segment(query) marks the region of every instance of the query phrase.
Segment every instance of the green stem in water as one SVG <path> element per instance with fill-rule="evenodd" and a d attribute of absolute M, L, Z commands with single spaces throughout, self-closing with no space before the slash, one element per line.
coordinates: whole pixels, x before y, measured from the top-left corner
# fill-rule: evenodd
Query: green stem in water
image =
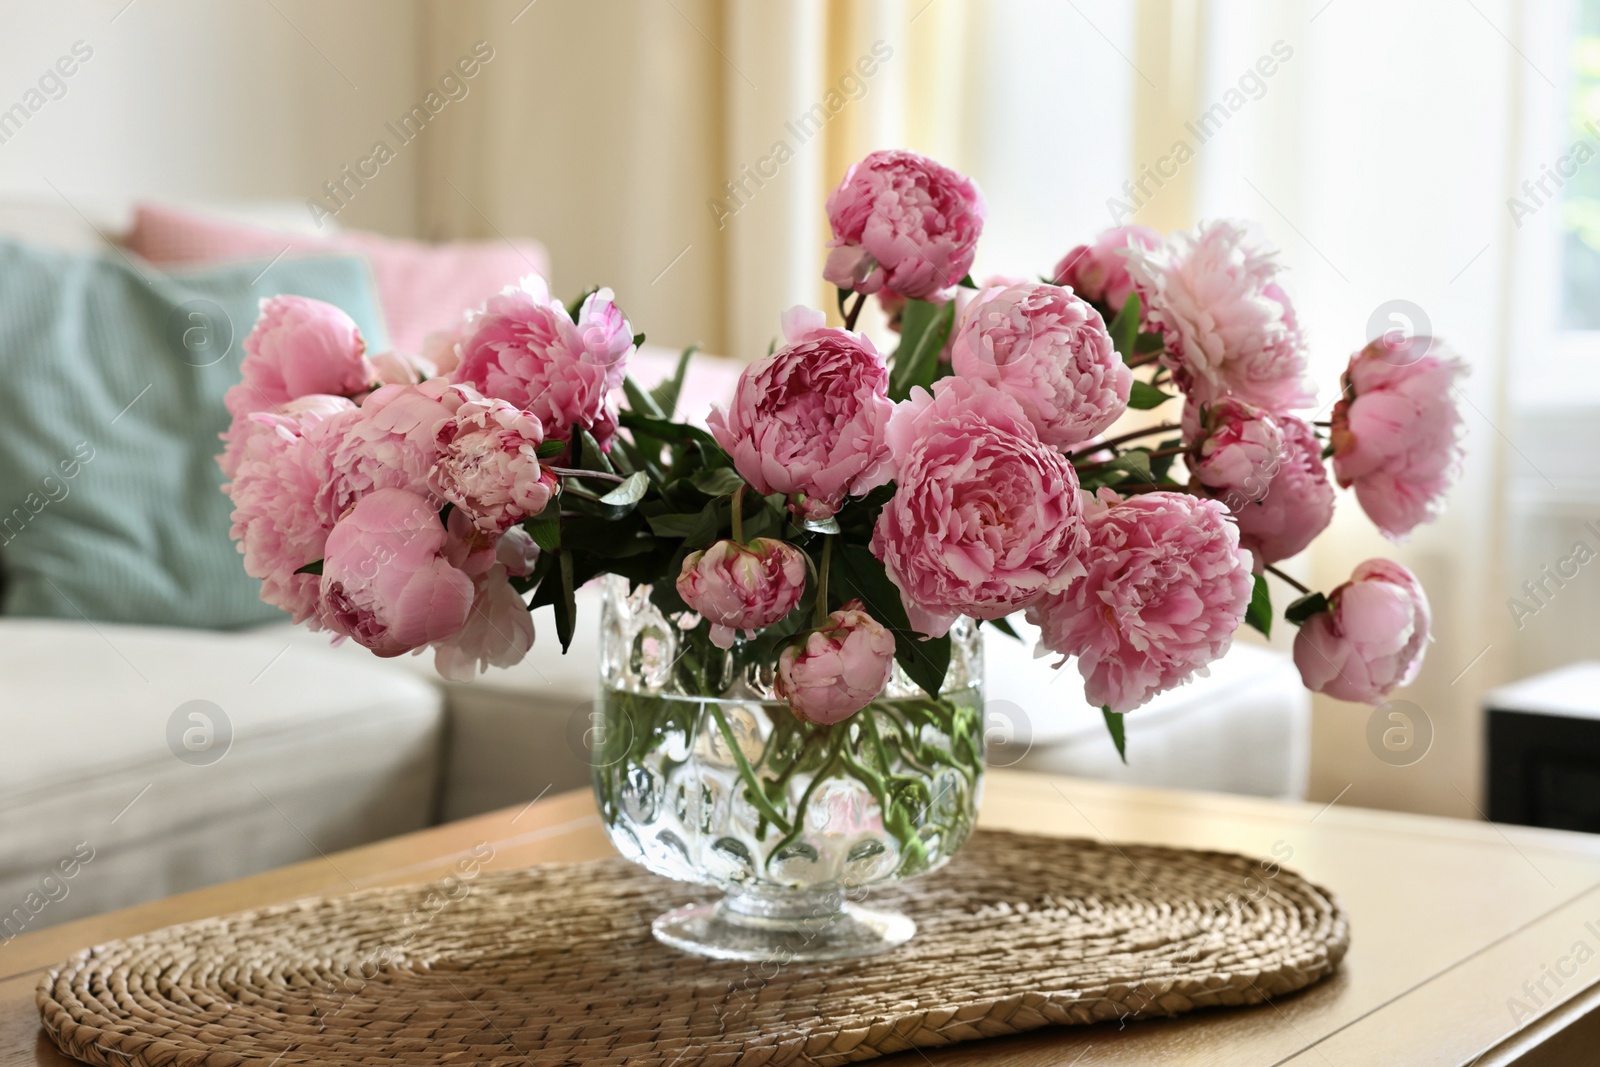
<path fill-rule="evenodd" d="M 799 800 L 796 808 L 795 821 L 792 827 L 785 826 L 786 832 L 768 854 L 767 863 L 796 840 L 804 829 L 807 809 L 813 793 L 828 778 L 835 764 L 839 762 L 843 744 L 847 736 L 848 730 L 835 728 L 828 757 L 818 769 Z"/>
<path fill-rule="evenodd" d="M 865 732 L 885 774 L 893 774 L 892 765 L 873 714 L 875 708 L 870 704 L 863 712 L 861 716 Z"/>
<path fill-rule="evenodd" d="M 719 704 L 709 700 L 706 705 L 735 761 L 750 794 L 752 804 L 762 815 L 787 834 L 793 833 L 793 826 L 774 809 L 756 779 L 752 768 L 735 738 Z"/>
<path fill-rule="evenodd" d="M 828 534 L 824 539 L 814 611 L 814 625 L 821 627 L 826 623 L 829 613 L 827 609 L 830 566 L 834 537 Z"/>
<path fill-rule="evenodd" d="M 743 497 L 746 486 L 742 484 L 733 491 L 732 504 L 732 530 L 733 540 L 740 545 L 744 545 L 742 515 Z"/>

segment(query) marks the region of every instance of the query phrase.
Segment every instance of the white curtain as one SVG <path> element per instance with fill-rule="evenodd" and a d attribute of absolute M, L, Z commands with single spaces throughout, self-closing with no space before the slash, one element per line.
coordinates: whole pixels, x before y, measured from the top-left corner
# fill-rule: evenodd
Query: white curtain
<path fill-rule="evenodd" d="M 1491 2 L 1308 0 L 1302 3 L 1214 2 L 1204 27 L 1205 89 L 1197 114 L 1239 89 L 1244 101 L 1197 153 L 1199 216 L 1238 215 L 1258 218 L 1291 269 L 1288 287 L 1312 339 L 1315 370 L 1325 406 L 1335 400 L 1336 376 L 1350 353 L 1404 316 L 1455 345 L 1472 369 L 1458 396 L 1466 417 L 1468 461 L 1443 518 L 1397 549 L 1377 535 L 1346 492 L 1330 533 L 1291 568 L 1319 589 L 1330 589 L 1364 558 L 1391 554 L 1414 569 L 1429 589 L 1436 637 L 1418 682 L 1395 696 L 1419 709 L 1433 731 L 1432 750 L 1408 767 L 1379 760 L 1368 745 L 1369 708 L 1321 699 L 1316 701 L 1311 796 L 1351 804 L 1474 816 L 1482 807 L 1482 693 L 1513 670 L 1504 612 L 1507 476 L 1518 463 L 1506 386 L 1516 336 L 1533 318 L 1513 301 L 1518 238 L 1504 206 L 1508 190 L 1519 179 L 1520 102 L 1536 74 L 1524 54 L 1533 45 L 1517 5 Z M 1268 79 L 1249 75 L 1274 48 L 1293 51 Z"/>
<path fill-rule="evenodd" d="M 529 234 L 549 244 L 561 292 L 605 281 L 654 341 L 677 345 L 695 341 L 746 360 L 766 351 L 783 309 L 801 301 L 831 308 L 833 296 L 820 277 L 827 232 L 823 201 L 850 162 L 876 147 L 908 147 L 929 153 L 974 175 L 988 194 L 992 214 L 977 270 L 1043 274 L 1075 241 L 1104 227 L 1105 195 L 1121 181 L 1130 142 L 1132 7 L 1108 0 L 1063 5 L 1032 0 L 866 0 L 825 4 L 817 0 L 590 0 L 586 2 L 479 0 L 422 5 L 420 76 L 447 65 L 476 39 L 488 40 L 498 55 L 481 78 L 479 103 L 429 133 L 422 198 L 423 231 L 437 236 Z"/>

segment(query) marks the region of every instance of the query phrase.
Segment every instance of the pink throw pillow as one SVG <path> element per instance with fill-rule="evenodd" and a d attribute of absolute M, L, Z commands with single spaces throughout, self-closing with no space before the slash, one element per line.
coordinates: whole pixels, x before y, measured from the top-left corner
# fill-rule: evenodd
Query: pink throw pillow
<path fill-rule="evenodd" d="M 548 276 L 548 258 L 542 245 L 534 241 L 467 241 L 433 244 L 353 231 L 323 237 L 286 233 L 195 214 L 155 202 L 136 204 L 132 231 L 125 242 L 131 251 L 160 266 L 245 258 L 270 258 L 283 254 L 355 253 L 369 260 L 394 350 L 419 354 L 426 334 L 455 325 L 465 310 L 481 306 L 488 297 L 532 272 Z"/>

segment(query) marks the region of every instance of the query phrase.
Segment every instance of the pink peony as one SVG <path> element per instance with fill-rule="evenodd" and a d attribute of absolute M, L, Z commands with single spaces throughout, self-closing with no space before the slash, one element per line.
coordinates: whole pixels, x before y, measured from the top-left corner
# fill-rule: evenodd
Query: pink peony
<path fill-rule="evenodd" d="M 259 413 L 234 422 L 230 480 L 224 487 L 233 502 L 231 537 L 238 543 L 247 574 L 262 581 L 260 599 L 287 612 L 295 623 L 306 622 L 319 629 L 315 616 L 319 587 L 317 575 L 296 573 L 302 567 L 323 557 L 326 538 L 344 509 L 333 486 L 334 471 L 326 453 L 306 437 L 326 424 L 355 417 L 355 406 L 342 398 L 304 397 L 285 406 L 282 414 Z M 296 413 L 296 405 L 312 409 Z"/>
<path fill-rule="evenodd" d="M 805 590 L 807 571 L 806 556 L 792 544 L 768 538 L 758 538 L 743 546 L 732 540 L 719 540 L 707 549 L 686 556 L 675 586 L 684 603 L 711 622 L 711 642 L 724 649 L 732 647 L 736 630 L 743 629 L 747 637 L 754 637 L 756 632 L 781 620 L 798 604 Z"/>
<path fill-rule="evenodd" d="M 825 204 L 834 236 L 824 272 L 825 279 L 840 288 L 872 294 L 887 286 L 906 298 L 942 301 L 970 269 L 985 217 L 984 202 L 974 182 L 930 159 L 909 151 L 887 150 L 872 153 L 851 168 Z"/>
<path fill-rule="evenodd" d="M 435 668 L 441 676 L 454 681 L 467 682 L 490 666 L 505 668 L 519 663 L 531 648 L 535 637 L 532 617 L 525 602 L 507 580 L 508 572 L 504 565 L 498 564 L 473 579 L 474 599 L 466 621 L 459 633 L 435 644 Z"/>
<path fill-rule="evenodd" d="M 774 687 L 798 717 L 824 726 L 840 722 L 868 705 L 885 688 L 892 674 L 896 642 L 890 631 L 867 614 L 860 600 L 852 600 L 830 614 L 823 626 L 806 634 L 802 642 L 789 645 L 781 652 Z"/>
<path fill-rule="evenodd" d="M 378 374 L 379 381 L 383 384 L 416 384 L 439 375 L 438 367 L 427 358 L 396 351 L 392 351 L 373 355 L 371 360 Z"/>
<path fill-rule="evenodd" d="M 274 433 L 287 441 L 299 437 L 305 427 L 356 408 L 355 403 L 346 397 L 323 394 L 309 394 L 287 402 L 273 411 L 255 411 L 234 417 L 228 430 L 219 436 L 226 446 L 224 452 L 215 458 L 226 479 L 234 477 L 250 438 L 259 433 Z"/>
<path fill-rule="evenodd" d="M 955 328 L 951 359 L 956 375 L 989 382 L 1017 400 L 1042 441 L 1057 448 L 1084 442 L 1112 424 L 1126 410 L 1133 374 L 1115 351 L 1101 315 L 1090 304 L 1057 285 L 1026 283 L 985 290 L 967 306 Z"/>
<path fill-rule="evenodd" d="M 1273 475 L 1281 462 L 1284 448 L 1284 432 L 1278 419 L 1259 408 L 1234 398 L 1228 398 L 1203 408 L 1192 401 L 1185 405 L 1182 420 L 1184 436 L 1190 443 L 1187 461 L 1193 481 L 1224 501 L 1232 511 L 1246 503 L 1258 501 L 1267 494 Z"/>
<path fill-rule="evenodd" d="M 1462 421 L 1452 396 L 1456 379 L 1466 368 L 1442 342 L 1424 336 L 1391 343 L 1381 338 L 1354 355 L 1343 377 L 1343 395 L 1332 411 L 1333 468 L 1341 487 L 1353 486 L 1363 509 L 1386 536 L 1399 541 L 1420 523 L 1436 518 L 1442 509 L 1444 496 L 1459 472 L 1462 456 L 1460 437 Z"/>
<path fill-rule="evenodd" d="M 544 279 L 532 274 L 518 287 L 510 287 L 490 299 L 484 311 L 472 320 L 471 334 L 453 346 L 460 359 L 450 378 L 533 413 L 541 420 L 545 439 L 568 441 L 575 424 L 593 433 L 602 447 L 607 447 L 616 429 L 616 414 L 610 402 L 610 392 L 622 383 L 627 359 L 633 349 L 631 327 L 614 303 L 612 291 L 602 288 L 585 299 L 575 323 L 561 303 L 550 296 Z"/>
<path fill-rule="evenodd" d="M 1154 250 L 1133 246 L 1128 253 L 1128 271 L 1143 302 L 1147 322 L 1163 334 L 1166 346 L 1162 359 L 1188 397 L 1206 405 L 1230 394 L 1275 414 L 1308 405 L 1313 397 L 1305 382 L 1305 345 L 1288 299 L 1274 281 L 1279 269 L 1273 253 L 1252 245 L 1242 224 L 1224 220 L 1203 224 L 1196 234 L 1175 233 Z"/>
<path fill-rule="evenodd" d="M 262 300 L 257 322 L 243 342 L 242 380 L 227 391 L 223 402 L 235 418 L 254 411 L 274 410 L 292 399 L 310 394 L 354 396 L 371 388 L 378 380 L 378 371 L 365 355 L 365 341 L 353 320 L 336 306 L 303 297 L 282 295 Z"/>
<path fill-rule="evenodd" d="M 371 393 L 356 411 L 313 428 L 308 433 L 313 445 L 325 451 L 337 475 L 333 487 L 342 509 L 373 489 L 399 488 L 434 499 L 436 511 L 445 503 L 433 493 L 431 474 L 438 457 L 437 434 L 465 397 L 443 379 L 432 379 L 420 385 L 386 385 Z"/>
<path fill-rule="evenodd" d="M 739 474 L 759 493 L 798 496 L 791 504 L 796 513 L 811 520 L 833 516 L 848 494 L 860 495 L 888 481 L 892 471 L 885 436 L 893 404 L 887 399 L 888 373 L 882 357 L 866 336 L 826 327 L 822 312 L 797 306 L 782 317 L 786 345 L 744 368 L 729 408 L 714 410 L 706 421 L 712 434 L 732 458 Z"/>
<path fill-rule="evenodd" d="M 1157 693 L 1182 683 L 1226 651 L 1252 597 L 1251 555 L 1239 547 L 1239 535 L 1221 503 L 1175 492 L 1152 492 L 1121 499 L 1112 490 L 1105 489 L 1085 507 L 1089 536 L 1086 573 L 1063 592 L 1043 599 L 1028 610 L 1027 619 L 1041 628 L 1041 647 L 1064 656 L 1077 656 L 1088 701 L 1119 714 L 1135 709 Z"/>
<path fill-rule="evenodd" d="M 1119 312 L 1134 287 L 1128 271 L 1126 250 L 1131 247 L 1155 250 L 1161 243 L 1160 235 L 1145 226 L 1129 225 L 1105 230 L 1091 244 L 1079 245 L 1068 252 L 1056 266 L 1051 276 L 1055 284 L 1070 287 L 1076 295 L 1104 309 L 1113 316 Z"/>
<path fill-rule="evenodd" d="M 959 614 L 985 619 L 1002 618 L 1047 593 L 1060 591 L 1084 571 L 1081 558 L 1087 543 L 1073 467 L 1060 453 L 1039 441 L 1017 400 L 984 383 L 954 376 L 936 381 L 932 394 L 919 388 L 896 411 L 887 436 L 898 466 L 897 489 L 878 517 L 870 548 L 901 592 L 912 626 L 929 636 L 942 636 Z"/>
<path fill-rule="evenodd" d="M 522 577 L 532 574 L 540 554 L 540 549 L 526 530 L 517 526 L 513 526 L 502 534 L 496 545 L 496 562 L 507 569 L 508 574 L 518 577 Z"/>
<path fill-rule="evenodd" d="M 447 534 L 430 501 L 400 489 L 379 489 L 362 498 L 329 534 L 320 586 L 319 617 L 326 628 L 352 638 L 381 657 L 395 656 L 455 635 L 466 624 L 474 598 L 473 581 L 442 556 Z"/>
<path fill-rule="evenodd" d="M 440 425 L 435 435 L 439 454 L 431 473 L 431 485 L 443 497 L 465 511 L 482 531 L 498 533 L 529 517 L 540 514 L 558 489 L 558 478 L 538 461 L 537 450 L 543 438 L 539 419 L 502 400 L 473 397 L 461 403 L 452 417 Z"/>
<path fill-rule="evenodd" d="M 1321 454 L 1322 445 L 1309 424 L 1291 415 L 1276 416 L 1282 435 L 1282 444 L 1273 464 L 1263 472 L 1269 480 L 1266 494 L 1257 501 L 1229 502 L 1239 528 L 1241 545 L 1252 552 L 1258 573 L 1267 566 L 1296 555 L 1306 548 L 1331 522 L 1334 506 L 1334 495 Z"/>
<path fill-rule="evenodd" d="M 452 325 L 426 333 L 422 343 L 422 350 L 417 359 L 433 368 L 432 375 L 451 375 L 460 363 L 460 345 L 474 333 L 474 321 L 479 312 L 469 310 Z"/>
<path fill-rule="evenodd" d="M 1328 596 L 1329 608 L 1305 620 L 1295 638 L 1293 655 L 1306 687 L 1344 701 L 1379 703 L 1394 689 L 1411 682 L 1419 671 L 1430 628 L 1430 610 L 1422 586 L 1408 569 L 1392 561 L 1374 558 L 1357 566 L 1348 581 Z"/>

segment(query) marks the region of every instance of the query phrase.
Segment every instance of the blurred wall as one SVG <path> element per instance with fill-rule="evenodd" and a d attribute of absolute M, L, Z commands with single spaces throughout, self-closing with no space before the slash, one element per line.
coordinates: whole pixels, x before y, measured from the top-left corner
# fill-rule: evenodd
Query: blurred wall
<path fill-rule="evenodd" d="M 0 148 L 0 192 L 68 203 L 92 216 L 115 215 L 134 197 L 186 200 L 264 198 L 303 201 L 367 152 L 389 122 L 413 104 L 419 29 L 412 2 L 353 0 L 335 5 L 303 0 L 218 4 L 184 0 L 69 0 L 44 4 L 22 0 L 0 0 L 0 109 L 18 102 L 78 41 L 92 53 L 64 83 L 60 98 L 48 98 Z M 338 222 L 400 234 L 416 232 L 420 156 L 402 151 L 338 216 Z"/>

